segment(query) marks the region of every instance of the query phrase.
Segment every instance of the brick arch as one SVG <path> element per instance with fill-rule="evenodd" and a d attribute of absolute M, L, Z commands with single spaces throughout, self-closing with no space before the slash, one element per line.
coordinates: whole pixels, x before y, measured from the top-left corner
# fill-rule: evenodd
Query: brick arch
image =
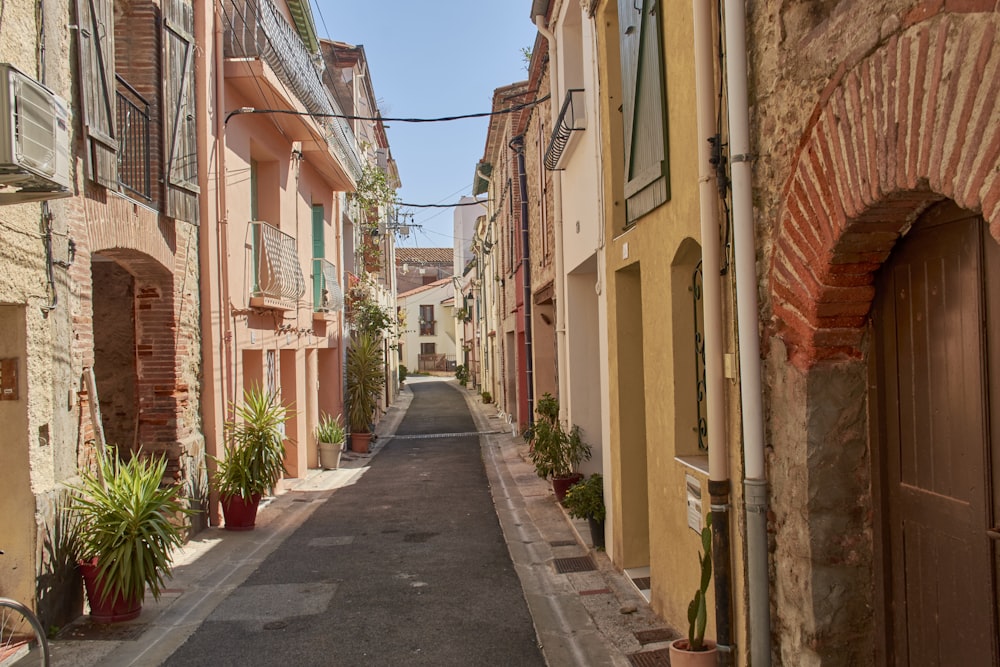
<path fill-rule="evenodd" d="M 136 359 L 138 416 L 137 433 L 139 443 L 145 451 L 152 453 L 164 453 L 168 456 L 169 474 L 177 475 L 181 452 L 178 444 L 186 435 L 180 431 L 179 417 L 189 398 L 189 389 L 180 378 L 178 339 L 178 308 L 174 274 L 156 258 L 134 250 L 116 248 L 100 250 L 94 254 L 113 261 L 134 278 L 135 353 Z M 95 299 L 102 286 L 94 284 Z"/>
<path fill-rule="evenodd" d="M 985 215 L 994 237 L 1000 239 L 1000 127 L 995 100 L 1000 92 L 1000 47 L 997 43 L 1000 20 L 997 14 L 943 14 L 901 31 L 829 84 L 804 135 L 783 194 L 783 206 L 775 236 L 769 285 L 775 332 L 786 344 L 792 363 L 805 369 L 824 359 L 859 358 L 862 335 L 874 293 L 874 276 L 901 234 L 934 201 L 951 197 L 962 208 Z"/>

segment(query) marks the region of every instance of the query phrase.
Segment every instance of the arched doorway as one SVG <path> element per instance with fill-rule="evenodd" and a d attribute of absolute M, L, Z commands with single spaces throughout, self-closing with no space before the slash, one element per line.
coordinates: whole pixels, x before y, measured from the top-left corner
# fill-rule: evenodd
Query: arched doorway
<path fill-rule="evenodd" d="M 1000 438 L 989 424 L 990 402 L 997 404 L 996 343 L 988 338 L 1000 331 L 1000 245 L 987 236 L 982 219 L 947 200 L 928 210 L 898 244 L 879 274 L 872 316 L 874 336 L 869 356 L 874 390 L 871 399 L 873 486 L 876 490 L 876 600 L 881 592 L 887 663 L 911 665 L 1000 665 L 996 643 L 997 618 L 995 546 L 988 533 L 993 508 L 991 463 L 1000 460 Z"/>
<path fill-rule="evenodd" d="M 95 287 L 93 300 L 94 354 L 94 372 L 105 439 L 108 444 L 116 445 L 124 452 L 138 447 L 137 430 L 139 406 L 135 308 L 135 278 L 117 262 L 94 256 L 92 264 L 93 283 Z"/>

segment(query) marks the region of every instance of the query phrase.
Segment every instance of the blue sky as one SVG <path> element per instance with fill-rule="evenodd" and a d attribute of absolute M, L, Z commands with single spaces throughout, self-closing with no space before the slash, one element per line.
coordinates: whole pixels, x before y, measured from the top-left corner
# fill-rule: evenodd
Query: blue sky
<path fill-rule="evenodd" d="M 530 19 L 531 0 L 350 0 L 312 0 L 316 29 L 322 37 L 365 46 L 374 89 L 385 117 L 437 117 L 490 111 L 493 89 L 527 78 L 522 49 L 533 47 L 536 30 Z M 420 204 L 452 203 L 471 191 L 474 169 L 484 150 L 488 118 L 479 118 L 440 123 L 387 123 L 389 141 L 403 184 L 399 192 L 401 202 Z M 453 209 L 413 209 L 413 224 L 424 226 L 399 245 L 425 247 L 453 247 Z"/>

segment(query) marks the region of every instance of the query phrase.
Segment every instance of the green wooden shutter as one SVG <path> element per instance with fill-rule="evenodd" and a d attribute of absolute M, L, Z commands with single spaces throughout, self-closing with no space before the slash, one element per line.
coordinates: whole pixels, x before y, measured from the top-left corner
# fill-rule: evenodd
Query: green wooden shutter
<path fill-rule="evenodd" d="M 81 100 L 82 104 L 86 170 L 88 177 L 107 188 L 115 190 L 119 188 L 118 181 L 117 158 L 118 145 L 115 126 L 116 104 L 116 94 L 114 60 L 114 24 L 112 0 L 76 0 Z"/>
<path fill-rule="evenodd" d="M 313 299 L 314 309 L 319 310 L 323 305 L 323 293 L 324 287 L 323 260 L 325 255 L 324 220 L 324 207 L 320 205 L 312 205 L 312 258 L 313 276 Z"/>
<path fill-rule="evenodd" d="M 666 91 L 661 43 L 660 6 L 661 0 L 618 0 L 622 81 L 625 170 L 626 224 L 630 224 L 669 199 L 669 173 L 667 155 Z"/>
<path fill-rule="evenodd" d="M 194 55 L 194 17 L 192 5 L 184 0 L 164 0 L 163 41 L 164 112 L 165 170 L 165 213 L 173 218 L 197 223 L 199 219 L 197 145 L 195 117 Z"/>

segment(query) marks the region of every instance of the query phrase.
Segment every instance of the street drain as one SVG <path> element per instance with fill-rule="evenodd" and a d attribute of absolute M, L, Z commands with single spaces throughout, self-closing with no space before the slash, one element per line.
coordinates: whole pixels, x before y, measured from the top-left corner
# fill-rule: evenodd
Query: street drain
<path fill-rule="evenodd" d="M 660 642 L 664 642 L 669 641 L 675 638 L 674 632 L 666 628 L 656 628 L 647 630 L 637 631 L 633 633 L 641 645 L 645 645 Z"/>
<path fill-rule="evenodd" d="M 288 625 L 288 621 L 272 621 L 264 624 L 263 629 L 268 630 L 276 630 L 285 629 Z"/>
<path fill-rule="evenodd" d="M 594 562 L 590 556 L 584 556 L 582 557 L 575 557 L 554 559 L 553 562 L 557 573 L 561 574 L 568 573 L 592 571 L 596 569 Z"/>
<path fill-rule="evenodd" d="M 659 650 L 636 653 L 627 656 L 631 664 L 635 667 L 670 667 L 669 649 L 659 649 Z"/>
<path fill-rule="evenodd" d="M 552 547 L 577 546 L 577 540 L 557 540 L 555 541 L 550 541 L 549 544 Z"/>
<path fill-rule="evenodd" d="M 507 431 L 491 430 L 489 431 L 478 431 L 464 432 L 446 433 L 424 434 L 396 434 L 385 436 L 394 439 L 402 440 L 427 439 L 465 437 L 505 433 Z"/>

